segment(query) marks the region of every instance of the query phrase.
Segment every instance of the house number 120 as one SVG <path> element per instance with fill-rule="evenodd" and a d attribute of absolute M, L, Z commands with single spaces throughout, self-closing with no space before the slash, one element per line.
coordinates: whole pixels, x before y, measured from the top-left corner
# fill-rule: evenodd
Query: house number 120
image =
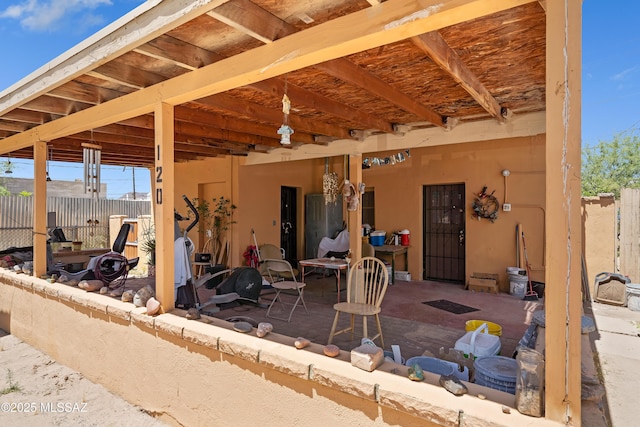
<path fill-rule="evenodd" d="M 162 166 L 156 166 L 156 187 L 155 196 L 156 200 L 155 201 L 157 205 L 161 205 L 163 203 L 162 184 Z M 160 152 L 160 145 L 158 144 L 156 148 L 157 156 L 157 160 L 159 163 L 161 157 Z"/>

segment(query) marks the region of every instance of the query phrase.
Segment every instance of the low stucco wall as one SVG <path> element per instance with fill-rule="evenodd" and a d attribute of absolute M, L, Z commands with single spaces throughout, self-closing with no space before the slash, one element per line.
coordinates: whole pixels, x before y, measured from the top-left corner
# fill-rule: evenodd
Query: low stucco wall
<path fill-rule="evenodd" d="M 145 314 L 146 309 L 77 288 L 0 270 L 0 327 L 136 405 L 175 425 L 318 425 L 459 425 L 459 421 L 475 426 L 558 425 L 547 420 L 527 417 L 514 410 L 514 396 L 469 383 L 469 395 L 455 397 L 437 385 L 437 375 L 427 373 L 426 382 L 411 382 L 406 376 L 406 367 L 387 362 L 371 374 L 351 366 L 348 351 L 334 359 L 322 355 L 322 345 L 314 344 L 301 351 L 292 346 L 294 338 L 272 333 L 261 339 L 252 334 L 239 334 L 224 320 L 205 318 L 201 321 L 190 321 L 179 315 L 181 311 L 151 317 Z M 478 399 L 477 393 L 485 394 L 488 400 Z M 506 407 L 511 408 L 508 415 L 502 410 Z"/>
<path fill-rule="evenodd" d="M 594 197 L 583 197 L 581 201 L 581 209 L 583 233 L 583 249 L 591 298 L 595 297 L 595 277 L 602 272 L 619 273 L 616 267 L 616 252 L 618 243 L 616 233 L 616 219 L 617 211 L 615 198 L 611 195 L 602 195 Z"/>

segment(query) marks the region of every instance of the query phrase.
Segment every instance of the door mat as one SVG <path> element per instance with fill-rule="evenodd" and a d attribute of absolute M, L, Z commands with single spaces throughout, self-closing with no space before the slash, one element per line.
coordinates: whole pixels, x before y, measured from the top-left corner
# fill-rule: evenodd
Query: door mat
<path fill-rule="evenodd" d="M 435 300 L 431 301 L 426 301 L 422 303 L 442 310 L 447 311 L 451 313 L 458 314 L 471 313 L 469 312 L 479 311 L 479 309 L 460 304 L 447 300 Z"/>

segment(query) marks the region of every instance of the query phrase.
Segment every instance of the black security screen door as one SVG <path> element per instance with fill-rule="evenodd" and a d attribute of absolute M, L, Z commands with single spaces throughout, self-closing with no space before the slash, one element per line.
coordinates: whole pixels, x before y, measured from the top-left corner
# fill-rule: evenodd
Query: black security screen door
<path fill-rule="evenodd" d="M 424 280 L 438 280 L 459 283 L 463 283 L 465 278 L 465 227 L 464 184 L 452 184 L 448 185 L 439 185 L 423 186 L 424 215 L 423 219 L 424 239 Z"/>
<path fill-rule="evenodd" d="M 296 249 L 297 235 L 297 228 L 298 228 L 296 211 L 297 205 L 296 188 L 283 186 L 281 189 L 281 220 L 280 247 L 284 249 L 285 253 L 285 257 L 293 266 L 297 265 L 297 253 Z"/>

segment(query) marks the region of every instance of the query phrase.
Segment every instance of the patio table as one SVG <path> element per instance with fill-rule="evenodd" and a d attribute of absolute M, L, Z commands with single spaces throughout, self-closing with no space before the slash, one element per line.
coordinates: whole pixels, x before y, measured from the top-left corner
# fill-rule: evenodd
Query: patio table
<path fill-rule="evenodd" d="M 301 275 L 303 282 L 305 275 L 305 267 L 321 268 L 331 270 L 335 272 L 337 283 L 337 302 L 340 302 L 340 292 L 341 288 L 340 283 L 340 279 L 341 271 L 343 270 L 347 271 L 350 265 L 343 259 L 319 258 L 314 258 L 312 259 L 301 260 L 298 262 L 301 269 Z"/>
<path fill-rule="evenodd" d="M 380 255 L 386 255 L 391 256 L 391 263 L 392 267 L 391 276 L 389 279 L 389 283 L 392 284 L 395 278 L 395 259 L 396 255 L 400 254 L 404 254 L 405 265 L 405 269 L 408 270 L 408 246 L 394 245 L 384 245 L 380 246 L 373 246 L 377 257 L 380 258 L 379 254 Z"/>

